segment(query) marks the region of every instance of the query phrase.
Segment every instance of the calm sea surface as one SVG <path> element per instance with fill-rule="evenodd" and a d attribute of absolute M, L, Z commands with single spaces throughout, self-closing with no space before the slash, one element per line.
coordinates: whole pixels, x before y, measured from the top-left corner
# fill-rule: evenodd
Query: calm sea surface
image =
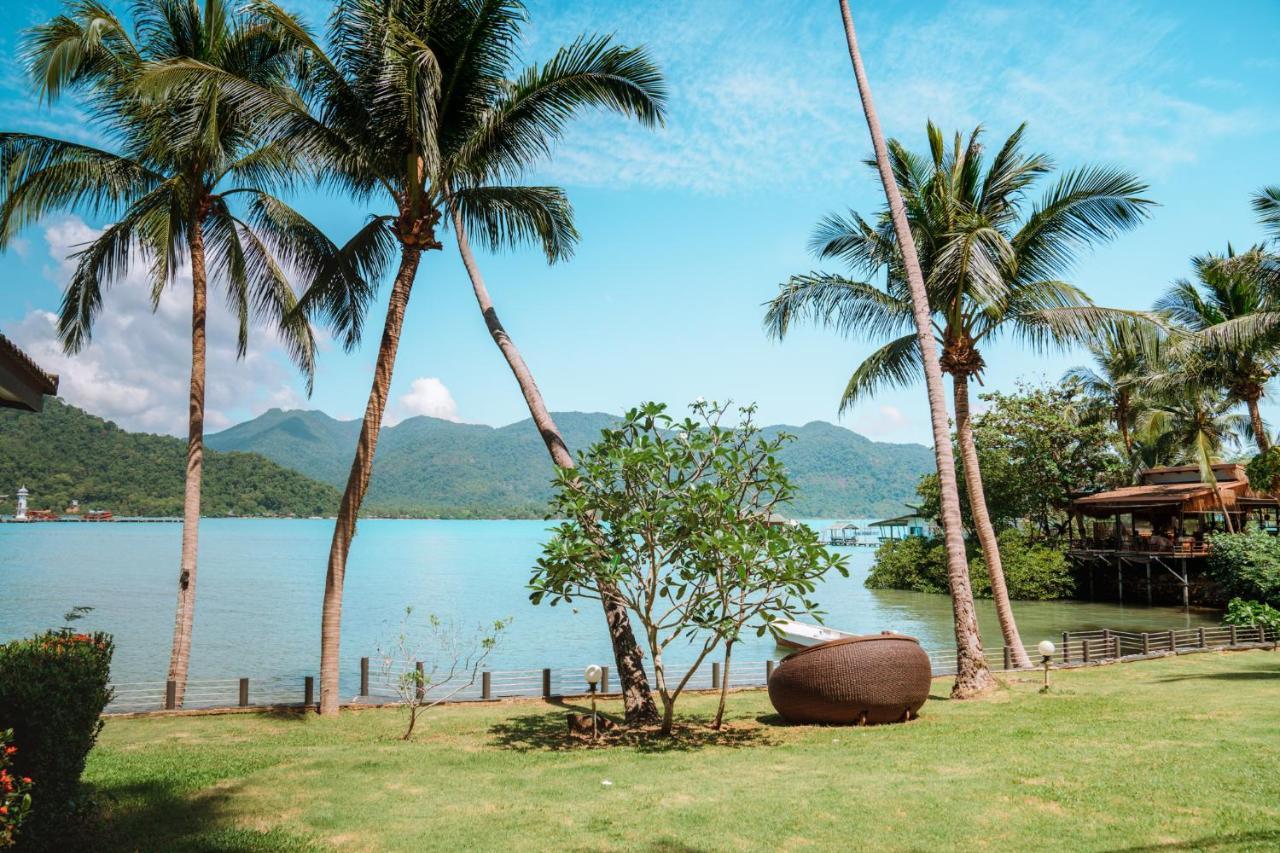
<path fill-rule="evenodd" d="M 361 522 L 346 576 L 342 640 L 344 681 L 356 674 L 359 656 L 375 656 L 397 633 L 405 606 L 413 605 L 418 616 L 434 613 L 468 626 L 509 616 L 515 619 L 487 667 L 495 670 L 573 667 L 610 660 L 610 649 L 599 604 L 585 600 L 572 607 L 531 606 L 525 587 L 548 525 L 539 521 L 368 520 Z M 62 614 L 76 604 L 96 608 L 80 626 L 112 632 L 118 641 L 112 680 L 124 683 L 164 679 L 172 631 L 181 526 L 173 523 L 107 524 L 0 524 L 0 641 L 62 624 Z M 202 524 L 191 678 L 300 677 L 318 669 L 319 621 L 331 520 L 211 520 Z M 862 584 L 871 563 L 871 548 L 846 548 L 852 576 L 830 578 L 816 594 L 831 626 L 856 632 L 897 631 L 917 636 L 928 649 L 953 645 L 949 599 L 941 595 L 867 590 Z M 1152 631 L 1211 623 L 1211 616 L 1172 609 L 1065 602 L 1016 604 L 1023 639 L 1028 645 L 1066 630 L 1105 627 Z M 778 654 L 771 641 L 751 637 L 734 656 L 739 660 L 761 660 Z M 1000 635 L 990 602 L 979 602 L 982 633 L 988 647 L 999 647 Z"/>

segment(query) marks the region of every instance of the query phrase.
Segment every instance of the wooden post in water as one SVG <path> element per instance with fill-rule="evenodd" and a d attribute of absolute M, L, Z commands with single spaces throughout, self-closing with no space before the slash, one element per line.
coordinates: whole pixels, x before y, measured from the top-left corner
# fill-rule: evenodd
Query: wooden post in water
<path fill-rule="evenodd" d="M 422 702 L 425 698 L 426 687 L 424 662 L 420 661 L 415 661 L 416 682 L 415 697 L 417 702 Z"/>
<path fill-rule="evenodd" d="M 481 676 L 482 680 L 482 699 L 486 701 L 492 699 L 491 684 L 491 673 L 488 671 L 483 671 Z"/>
<path fill-rule="evenodd" d="M 1149 559 L 1146 563 L 1146 592 L 1147 606 L 1152 606 L 1152 583 L 1151 562 Z"/>
<path fill-rule="evenodd" d="M 369 657 L 362 657 L 360 660 L 360 696 L 368 696 L 370 691 L 369 672 Z"/>
<path fill-rule="evenodd" d="M 239 678 L 239 707 L 247 707 L 249 703 L 249 678 Z"/>
<path fill-rule="evenodd" d="M 306 676 L 304 679 L 304 709 L 309 710 L 314 706 L 314 676 Z"/>
<path fill-rule="evenodd" d="M 164 706 L 166 710 L 174 710 L 176 707 L 176 681 L 171 679 L 166 681 L 165 700 Z"/>
<path fill-rule="evenodd" d="M 542 694 L 544 698 L 551 698 L 551 669 L 545 667 L 542 671 Z"/>
<path fill-rule="evenodd" d="M 711 671 L 711 689 L 720 689 L 720 663 L 717 661 L 713 661 Z"/>

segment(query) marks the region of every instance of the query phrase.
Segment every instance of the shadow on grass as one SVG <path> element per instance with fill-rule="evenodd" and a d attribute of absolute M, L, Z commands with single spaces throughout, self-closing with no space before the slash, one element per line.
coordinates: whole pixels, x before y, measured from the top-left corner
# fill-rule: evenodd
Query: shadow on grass
<path fill-rule="evenodd" d="M 1263 831 L 1204 837 L 1195 839 L 1151 845 L 1117 848 L 1116 853 L 1158 853 L 1158 851 L 1185 850 L 1222 850 L 1239 849 L 1244 850 L 1277 849 L 1280 845 L 1280 829 Z"/>
<path fill-rule="evenodd" d="M 711 729 L 704 720 L 679 720 L 671 737 L 663 737 L 656 728 L 626 729 L 617 718 L 600 714 L 618 726 L 610 732 L 602 732 L 598 741 L 572 736 L 568 732 L 566 715 L 543 712 L 510 718 L 490 727 L 489 733 L 495 746 L 520 752 L 588 750 L 615 747 L 628 747 L 643 753 L 685 752 L 710 747 L 735 747 L 766 745 L 770 742 L 766 732 L 756 727 L 740 728 L 730 723 L 720 730 Z M 558 701 L 550 703 L 566 710 L 584 714 L 590 714 L 590 708 Z"/>
<path fill-rule="evenodd" d="M 1166 683 L 1205 680 L 1232 681 L 1280 680 L 1280 668 L 1268 671 L 1238 671 L 1180 675 L 1175 675 L 1156 679 L 1156 683 Z"/>
<path fill-rule="evenodd" d="M 319 848 L 308 840 L 276 829 L 264 832 L 236 827 L 230 821 L 226 808 L 240 786 L 226 785 L 200 794 L 180 792 L 162 782 L 142 782 L 132 784 L 98 788 L 92 793 L 99 806 L 97 818 L 58 840 L 53 849 L 78 849 L 100 851 L 162 850 L 183 853 L 229 853 L 233 851 L 311 851 Z"/>

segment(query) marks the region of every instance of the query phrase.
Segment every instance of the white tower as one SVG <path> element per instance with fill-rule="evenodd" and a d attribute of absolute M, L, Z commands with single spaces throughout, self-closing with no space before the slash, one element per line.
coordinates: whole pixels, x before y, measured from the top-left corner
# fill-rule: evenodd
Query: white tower
<path fill-rule="evenodd" d="M 27 521 L 27 500 L 29 493 L 27 488 L 24 486 L 17 491 L 17 504 L 15 517 L 15 521 Z"/>

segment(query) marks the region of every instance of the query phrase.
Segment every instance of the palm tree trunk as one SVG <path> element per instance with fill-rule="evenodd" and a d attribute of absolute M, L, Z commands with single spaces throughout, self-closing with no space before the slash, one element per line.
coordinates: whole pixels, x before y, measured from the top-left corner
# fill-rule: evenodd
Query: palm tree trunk
<path fill-rule="evenodd" d="M 944 532 L 957 647 L 957 672 L 952 694 L 953 698 L 968 698 L 988 692 L 995 684 L 985 661 L 974 607 L 963 538 L 959 497 L 939 359 L 931 325 L 931 312 L 920 266 L 901 195 L 892 173 L 883 137 L 858 48 L 848 0 L 839 0 L 848 48 L 864 113 L 872 140 L 878 169 L 889 205 L 910 288 L 918 341 L 921 352 L 930 408 L 936 462 L 940 487 L 941 519 Z"/>
<path fill-rule="evenodd" d="M 203 433 L 205 406 L 207 287 L 205 251 L 200 219 L 196 216 L 190 226 L 189 245 L 192 267 L 192 358 L 189 391 L 189 427 L 183 510 L 183 521 L 177 606 L 170 661 L 167 678 L 176 683 L 176 707 L 182 707 L 189 670 L 195 603 L 203 460 Z"/>
<path fill-rule="evenodd" d="M 1019 669 L 1030 669 L 1033 665 L 1023 645 L 1014 616 L 1007 589 L 998 540 L 989 516 L 973 433 L 969 402 L 968 377 L 960 372 L 952 376 L 957 439 L 960 446 L 971 513 L 989 575 L 993 599 L 1006 648 L 1010 649 L 1014 666 Z"/>
<path fill-rule="evenodd" d="M 1266 453 L 1270 447 L 1265 425 L 1260 414 L 1259 401 L 1258 397 L 1251 397 L 1245 400 L 1256 442 L 1260 453 Z"/>
<path fill-rule="evenodd" d="M 1116 409 L 1116 415 L 1117 423 L 1127 455 L 1133 452 L 1133 440 L 1130 429 L 1129 418 L 1130 405 L 1127 393 L 1123 392 L 1118 397 Z"/>
<path fill-rule="evenodd" d="M 330 548 L 322 613 L 320 681 L 320 714 L 336 715 L 339 709 L 340 637 L 343 584 L 347 560 L 356 529 L 357 516 L 370 481 L 376 448 L 385 410 L 406 309 L 423 249 L 402 244 L 402 258 L 390 298 L 371 389 L 347 485 L 342 498 Z"/>
<path fill-rule="evenodd" d="M 500 322 L 469 244 L 462 219 L 454 208 L 452 214 L 459 251 L 472 284 L 474 293 L 491 336 L 506 360 L 521 390 L 535 425 L 542 437 L 554 464 L 564 469 L 575 469 L 573 457 L 547 408 L 531 372 L 513 341 Z M 658 714 L 643 666 L 643 653 L 635 638 L 627 609 L 612 584 L 602 584 L 601 597 L 623 695 L 626 721 L 628 725 L 638 725 L 657 721 Z"/>

